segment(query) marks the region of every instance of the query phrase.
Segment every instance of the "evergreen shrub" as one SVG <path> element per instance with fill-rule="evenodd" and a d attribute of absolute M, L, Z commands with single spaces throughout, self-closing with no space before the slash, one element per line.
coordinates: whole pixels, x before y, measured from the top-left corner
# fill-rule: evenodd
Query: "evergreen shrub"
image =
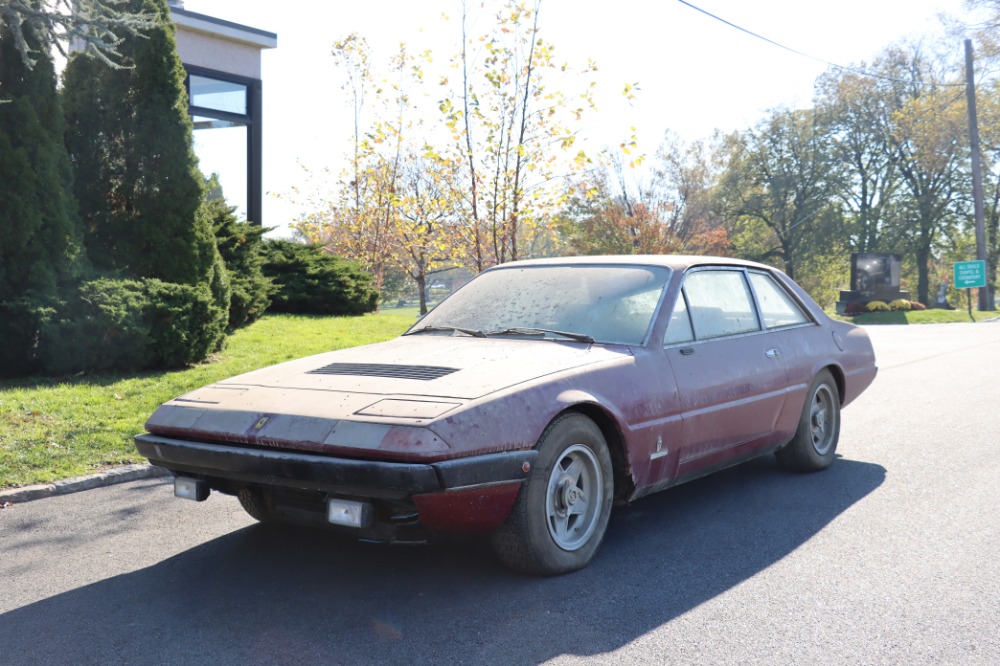
<path fill-rule="evenodd" d="M 38 298 L 36 294 L 31 294 L 0 302 L 0 377 L 15 377 L 26 376 L 37 370 L 38 360 L 38 344 L 39 332 L 43 323 L 52 312 L 52 302 Z"/>
<path fill-rule="evenodd" d="M 205 207 L 207 214 L 211 217 L 218 249 L 229 275 L 231 298 L 228 310 L 228 327 L 232 329 L 247 325 L 258 319 L 268 308 L 274 288 L 270 279 L 264 276 L 262 265 L 263 234 L 269 230 L 253 223 L 239 221 L 235 214 L 235 207 L 228 206 L 223 199 L 206 201 Z"/>
<path fill-rule="evenodd" d="M 379 293 L 372 287 L 372 278 L 353 262 L 323 252 L 319 245 L 309 245 L 283 240 L 265 240 L 263 273 L 273 280 L 276 290 L 273 296 L 270 311 L 276 312 L 329 315 L 358 315 L 374 311 L 378 305 Z"/>
<path fill-rule="evenodd" d="M 100 278 L 83 283 L 42 327 L 41 354 L 44 371 L 54 375 L 85 371 L 130 371 L 181 367 L 202 360 L 221 346 L 225 331 L 225 319 L 208 288 L 164 282 L 156 279 L 140 280 Z"/>

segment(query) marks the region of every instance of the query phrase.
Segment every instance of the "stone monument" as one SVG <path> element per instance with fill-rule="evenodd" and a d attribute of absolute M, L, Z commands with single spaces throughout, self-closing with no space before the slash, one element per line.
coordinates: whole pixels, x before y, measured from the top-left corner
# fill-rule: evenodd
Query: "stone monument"
<path fill-rule="evenodd" d="M 858 303 L 865 305 L 872 301 L 882 301 L 886 303 L 899 299 L 910 300 L 910 292 L 900 290 L 901 254 L 867 253 L 851 253 L 851 265 L 850 290 L 840 290 L 840 299 L 836 305 L 836 313 L 843 314 L 850 303 Z"/>

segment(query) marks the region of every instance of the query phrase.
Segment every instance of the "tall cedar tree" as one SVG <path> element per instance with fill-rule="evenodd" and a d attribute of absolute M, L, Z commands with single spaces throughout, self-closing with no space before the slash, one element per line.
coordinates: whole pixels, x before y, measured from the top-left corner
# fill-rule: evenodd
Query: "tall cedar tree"
<path fill-rule="evenodd" d="M 34 359 L 38 325 L 38 313 L 54 300 L 59 285 L 73 278 L 78 270 L 81 244 L 78 223 L 72 198 L 72 172 L 63 141 L 64 124 L 56 90 L 56 80 L 52 61 L 41 48 L 30 70 L 19 55 L 9 24 L 0 26 L 0 131 L 0 375 L 21 373 L 30 367 Z M 39 42 L 34 30 L 25 24 L 22 29 L 30 47 L 37 49 Z"/>
<path fill-rule="evenodd" d="M 204 184 L 193 150 L 192 123 L 187 111 L 187 95 L 184 83 L 185 73 L 176 51 L 175 33 L 166 0 L 129 0 L 123 11 L 158 15 L 158 26 L 141 37 L 127 37 L 120 47 L 123 69 L 113 69 L 83 55 L 72 56 L 64 75 L 64 104 L 67 126 L 67 146 L 76 171 L 76 193 L 85 230 L 84 238 L 89 258 L 96 269 L 134 278 L 156 278 L 169 282 L 197 285 L 216 281 L 217 258 L 210 218 L 200 207 L 204 197 Z"/>

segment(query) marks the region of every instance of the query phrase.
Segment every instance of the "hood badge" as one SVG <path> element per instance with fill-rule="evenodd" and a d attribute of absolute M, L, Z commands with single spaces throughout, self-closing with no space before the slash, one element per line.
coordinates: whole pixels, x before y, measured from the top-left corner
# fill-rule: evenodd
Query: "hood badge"
<path fill-rule="evenodd" d="M 270 418 L 269 416 L 262 416 L 253 426 L 253 430 L 259 431 L 267 424 Z"/>

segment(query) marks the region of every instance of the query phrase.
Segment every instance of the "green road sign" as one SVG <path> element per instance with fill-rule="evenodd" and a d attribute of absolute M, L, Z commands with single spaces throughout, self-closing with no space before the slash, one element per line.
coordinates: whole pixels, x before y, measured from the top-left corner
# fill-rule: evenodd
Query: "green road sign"
<path fill-rule="evenodd" d="M 981 288 L 986 286 L 986 268 L 985 261 L 980 260 L 976 261 L 955 262 L 954 266 L 954 287 L 959 289 L 976 288 Z"/>

